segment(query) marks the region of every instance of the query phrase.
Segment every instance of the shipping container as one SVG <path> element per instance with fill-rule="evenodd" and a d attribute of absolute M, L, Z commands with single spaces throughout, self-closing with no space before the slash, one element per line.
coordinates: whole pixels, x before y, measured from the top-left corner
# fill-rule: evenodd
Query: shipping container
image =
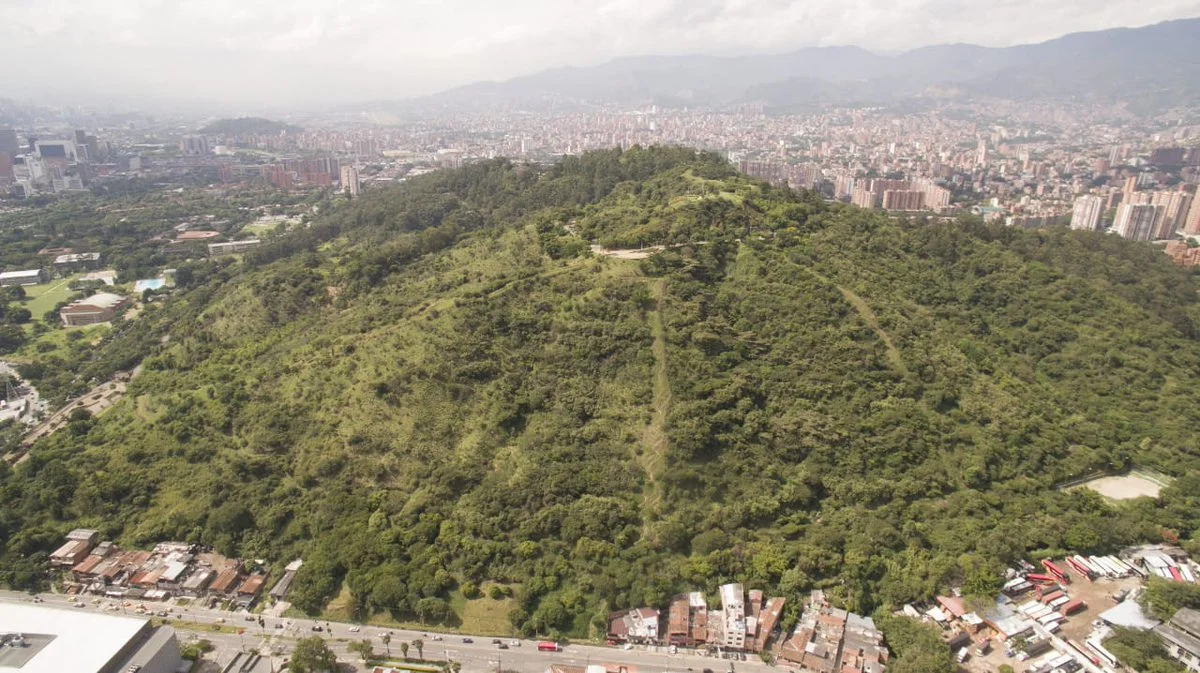
<path fill-rule="evenodd" d="M 1062 615 L 1067 616 L 1075 613 L 1086 607 L 1086 603 L 1081 599 L 1074 599 L 1061 607 L 1060 612 Z"/>

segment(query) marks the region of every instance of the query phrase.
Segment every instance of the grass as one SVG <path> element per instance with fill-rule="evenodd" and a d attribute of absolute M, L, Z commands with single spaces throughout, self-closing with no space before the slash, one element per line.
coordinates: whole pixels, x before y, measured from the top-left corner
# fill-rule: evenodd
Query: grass
<path fill-rule="evenodd" d="M 665 281 L 659 280 L 651 283 L 650 287 L 656 306 L 646 314 L 654 339 L 652 347 L 655 362 L 653 377 L 653 415 L 643 434 L 643 450 L 638 459 L 647 477 L 643 498 L 643 520 L 646 525 L 656 516 L 662 501 L 662 487 L 659 479 L 666 465 L 667 445 L 666 427 L 671 397 L 666 358 L 666 339 L 662 313 L 665 290 Z"/>
<path fill-rule="evenodd" d="M 27 298 L 25 306 L 31 313 L 34 318 L 40 320 L 45 313 L 55 308 L 58 303 L 67 299 L 73 294 L 69 287 L 70 283 L 83 275 L 77 274 L 65 278 L 55 279 L 45 284 L 34 286 L 29 286 L 25 288 Z"/>
<path fill-rule="evenodd" d="M 418 622 L 393 619 L 387 612 L 374 612 L 365 622 L 371 625 L 382 627 L 498 636 L 512 634 L 512 628 L 508 621 L 508 614 L 516 604 L 514 598 L 492 599 L 485 596 L 474 600 L 468 600 L 456 589 L 449 597 L 448 603 L 460 620 L 460 624 L 453 627 L 424 624 Z M 351 622 L 350 614 L 351 596 L 348 586 L 343 584 L 341 591 L 326 607 L 317 619 L 323 621 Z M 303 614 L 289 610 L 285 615 L 301 618 L 309 618 Z M 426 653 L 430 649 L 427 642 Z"/>
<path fill-rule="evenodd" d="M 57 357 L 67 358 L 72 357 L 72 347 L 86 347 L 91 343 L 104 336 L 112 327 L 107 324 L 101 324 L 78 327 L 52 329 L 40 335 L 32 336 L 32 329 L 31 325 L 27 331 L 32 337 L 23 347 L 9 358 L 15 362 L 26 363 L 36 360 Z M 78 332 L 81 337 L 68 337 Z"/>

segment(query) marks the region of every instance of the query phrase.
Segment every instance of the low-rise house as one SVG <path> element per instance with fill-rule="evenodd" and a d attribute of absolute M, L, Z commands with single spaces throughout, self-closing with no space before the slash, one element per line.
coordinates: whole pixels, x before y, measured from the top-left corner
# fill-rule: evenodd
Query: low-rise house
<path fill-rule="evenodd" d="M 1187 608 L 1182 608 L 1175 613 L 1168 623 L 1155 627 L 1154 631 L 1159 635 L 1167 652 L 1194 673 L 1200 673 L 1200 611 Z"/>
<path fill-rule="evenodd" d="M 0 273 L 0 286 L 26 286 L 42 284 L 49 281 L 50 277 L 48 272 L 43 269 L 32 269 L 30 270 L 23 270 L 11 271 Z"/>
<path fill-rule="evenodd" d="M 660 614 L 658 610 L 651 608 L 639 608 L 614 613 L 609 616 L 608 623 L 608 635 L 610 639 L 618 641 L 654 644 L 659 642 L 660 620 Z"/>
<path fill-rule="evenodd" d="M 261 573 L 254 573 L 244 580 L 237 588 L 236 593 L 239 598 L 247 601 L 251 601 L 258 596 L 261 591 L 266 579 L 266 575 Z"/>
<path fill-rule="evenodd" d="M 112 320 L 122 308 L 128 305 L 129 299 L 119 295 L 101 292 L 85 299 L 76 301 L 60 310 L 60 316 L 65 326 L 80 326 L 103 323 Z"/>
<path fill-rule="evenodd" d="M 208 588 L 218 574 L 211 568 L 196 568 L 187 578 L 183 583 L 180 589 L 183 595 L 195 598 L 203 594 Z"/>
<path fill-rule="evenodd" d="M 209 592 L 216 595 L 220 595 L 232 598 L 236 595 L 236 590 L 240 584 L 241 576 L 240 567 L 234 566 L 226 568 L 218 573 L 216 577 L 211 583 L 209 587 Z"/>
<path fill-rule="evenodd" d="M 51 554 L 50 561 L 52 566 L 62 568 L 72 568 L 84 560 L 95 546 L 99 539 L 99 532 L 91 529 L 76 529 L 68 533 L 64 544 Z"/>

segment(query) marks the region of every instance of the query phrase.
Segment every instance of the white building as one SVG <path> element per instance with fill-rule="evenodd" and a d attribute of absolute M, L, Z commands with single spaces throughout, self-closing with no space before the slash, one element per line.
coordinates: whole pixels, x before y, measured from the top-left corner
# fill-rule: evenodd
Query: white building
<path fill-rule="evenodd" d="M 726 648 L 738 650 L 744 649 L 747 632 L 745 610 L 745 594 L 743 585 L 735 583 L 720 586 L 720 593 L 722 604 L 721 624 L 722 628 L 722 639 L 718 644 Z"/>
<path fill-rule="evenodd" d="M 343 165 L 341 169 L 340 183 L 343 191 L 348 193 L 352 197 L 357 197 L 360 193 L 360 181 L 357 167 L 350 165 Z"/>
<path fill-rule="evenodd" d="M 182 663 L 174 630 L 168 626 L 154 628 L 148 620 L 103 614 L 92 610 L 76 610 L 30 605 L 0 603 L 0 671 L 18 671 L 22 673 L 119 673 L 135 669 L 140 673 L 175 673 Z"/>
<path fill-rule="evenodd" d="M 1070 228 L 1074 230 L 1095 231 L 1100 230 L 1105 202 L 1101 197 L 1093 195 L 1083 195 L 1075 200 Z"/>
<path fill-rule="evenodd" d="M 1152 241 L 1157 233 L 1157 227 L 1165 207 L 1147 204 L 1139 204 L 1125 203 L 1118 207 L 1114 227 L 1115 231 L 1124 238 L 1137 241 Z"/>

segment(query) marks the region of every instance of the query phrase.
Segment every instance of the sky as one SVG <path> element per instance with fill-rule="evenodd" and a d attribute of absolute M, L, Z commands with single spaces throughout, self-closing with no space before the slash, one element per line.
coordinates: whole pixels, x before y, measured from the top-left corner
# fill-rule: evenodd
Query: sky
<path fill-rule="evenodd" d="M 808 46 L 855 45 L 887 53 L 930 44 L 961 42 L 998 46 L 1041 41 L 1069 33 L 1200 16 L 1200 0 L 743 0 L 358 0 L 341 4 L 327 0 L 0 0 L 0 96 L 57 103 L 86 100 L 119 103 L 198 105 L 251 110 L 282 106 L 313 106 L 418 96 L 481 80 L 501 80 L 558 66 L 597 64 L 618 56 L 698 53 L 722 55 L 785 51 Z"/>

